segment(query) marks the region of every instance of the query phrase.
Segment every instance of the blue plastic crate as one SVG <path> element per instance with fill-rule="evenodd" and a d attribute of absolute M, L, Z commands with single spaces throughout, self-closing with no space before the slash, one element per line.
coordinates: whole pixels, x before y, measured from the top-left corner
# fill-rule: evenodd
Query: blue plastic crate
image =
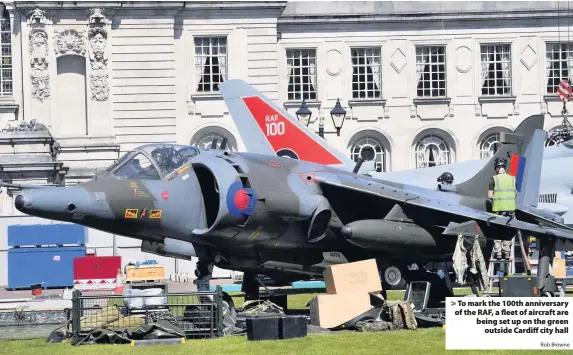
<path fill-rule="evenodd" d="M 82 257 L 86 255 L 86 247 L 57 247 L 55 248 L 20 248 L 8 250 L 8 289 L 26 289 L 35 284 L 42 284 L 43 288 L 54 287 L 73 287 L 73 259 L 76 257 Z"/>
<path fill-rule="evenodd" d="M 32 246 L 45 245 L 85 245 L 87 240 L 87 228 L 76 224 L 47 224 L 43 225 L 12 225 L 8 226 L 8 247 Z"/>

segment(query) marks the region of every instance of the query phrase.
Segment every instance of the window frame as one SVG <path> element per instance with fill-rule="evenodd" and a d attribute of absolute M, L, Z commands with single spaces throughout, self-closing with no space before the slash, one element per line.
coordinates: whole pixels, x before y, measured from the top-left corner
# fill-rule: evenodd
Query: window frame
<path fill-rule="evenodd" d="M 478 42 L 479 49 L 476 54 L 478 58 L 479 70 L 476 70 L 478 89 L 478 97 L 485 98 L 512 98 L 514 94 L 516 83 L 516 79 L 514 76 L 515 71 L 514 68 L 514 56 L 513 54 L 515 41 L 511 39 L 505 40 L 487 41 L 483 41 Z M 496 93 L 492 94 L 483 94 L 482 73 L 482 46 L 509 46 L 509 73 L 510 71 L 509 80 L 510 80 L 509 87 L 509 93 L 501 94 Z M 493 88 L 497 88 L 497 84 L 496 86 Z"/>
<path fill-rule="evenodd" d="M 349 100 L 352 101 L 381 100 L 384 100 L 384 81 L 385 77 L 384 72 L 384 49 L 382 45 L 371 45 L 351 44 L 348 48 L 349 68 L 350 80 L 349 78 L 350 85 L 349 92 L 350 90 Z M 352 50 L 377 50 L 379 55 L 379 80 L 378 87 L 379 97 L 354 97 L 354 68 L 355 66 L 352 61 L 353 57 Z M 364 83 L 367 85 L 370 83 L 366 82 Z M 367 88 L 364 92 L 368 92 Z M 373 79 L 375 74 L 373 72 Z M 361 93 L 361 90 L 357 91 Z"/>
<path fill-rule="evenodd" d="M 284 87 L 285 93 L 285 102 L 296 103 L 301 102 L 304 100 L 307 102 L 319 102 L 319 94 L 320 92 L 318 83 L 320 82 L 319 69 L 319 49 L 318 45 L 298 46 L 284 46 L 284 67 L 285 83 Z M 299 99 L 295 98 L 291 99 L 289 97 L 289 86 L 290 80 L 288 60 L 289 60 L 289 51 L 307 51 L 311 52 L 314 51 L 315 67 L 315 73 L 314 75 L 315 79 L 315 83 L 313 84 L 315 96 L 315 98 L 311 99 L 304 99 L 304 92 L 301 92 L 301 98 Z"/>
<path fill-rule="evenodd" d="M 448 73 L 450 65 L 448 57 L 449 43 L 445 42 L 439 43 L 440 42 L 433 43 L 415 42 L 413 48 L 413 61 L 414 65 L 413 86 L 415 91 L 413 95 L 414 100 L 441 100 L 448 99 L 449 89 L 449 77 Z M 418 79 L 417 62 L 418 52 L 418 48 L 431 48 L 434 47 L 439 47 L 444 48 L 444 76 L 445 74 L 444 83 L 444 96 L 418 96 L 418 86 L 420 82 L 420 79 Z M 430 93 L 431 91 L 434 89 L 430 89 Z M 430 84 L 432 81 L 430 79 Z M 436 65 L 440 65 L 439 63 Z"/>
<path fill-rule="evenodd" d="M 446 162 L 442 164 L 437 164 L 433 166 L 438 166 L 452 164 L 452 151 L 453 149 L 448 142 L 449 141 L 438 133 L 429 132 L 422 135 L 418 135 L 419 138 L 414 142 L 414 165 L 415 169 L 418 169 L 430 167 L 431 166 L 420 167 L 418 163 L 418 149 L 421 145 L 422 141 L 428 138 L 433 138 L 433 137 L 437 138 L 443 142 L 447 148 L 446 157 Z"/>
<path fill-rule="evenodd" d="M 388 150 L 383 142 L 375 136 L 371 134 L 366 134 L 360 136 L 353 140 L 350 146 L 349 151 L 350 159 L 355 162 L 358 162 L 354 158 L 355 152 L 354 154 L 354 150 L 358 145 L 358 143 L 369 139 L 375 142 L 381 147 L 381 152 L 380 152 L 382 160 L 380 164 L 382 169 L 380 172 L 387 172 L 387 156 Z M 364 160 L 364 163 L 370 163 L 374 162 L 375 166 L 377 165 L 376 158 L 377 151 L 374 149 L 375 156 L 373 160 Z M 365 141 L 365 144 L 361 145 L 361 148 L 368 144 L 373 147 L 372 145 Z M 361 154 L 358 154 L 358 158 L 362 158 Z M 377 173 L 379 171 L 376 169 Z"/>
<path fill-rule="evenodd" d="M 3 62 L 0 62 L 0 97 L 14 97 L 14 60 L 13 45 L 14 37 L 12 33 L 12 19 L 9 12 L 6 8 L 6 6 L 2 6 L 2 14 L 0 14 L 2 23 L 8 23 L 8 31 L 0 31 L 0 60 Z M 9 68 L 3 68 L 4 59 L 9 56 L 5 56 L 1 50 L 4 45 L 2 38 L 3 34 L 7 34 L 10 39 L 9 41 L 9 45 L 5 45 L 10 49 L 10 56 L 9 54 L 10 61 Z M 5 81 L 4 76 L 4 71 L 5 69 L 10 71 L 11 75 L 9 82 L 11 83 L 11 87 L 9 92 L 4 90 L 4 85 Z"/>
<path fill-rule="evenodd" d="M 490 137 L 497 136 L 496 143 L 490 142 L 488 143 L 490 143 L 487 150 L 489 153 L 489 150 L 493 144 L 500 144 L 500 147 L 504 144 L 500 142 L 501 140 L 501 135 L 503 131 L 495 131 L 488 134 L 481 139 L 478 143 L 479 160 L 480 159 L 490 159 L 493 155 L 486 157 L 482 156 L 485 151 L 486 150 L 482 149 L 484 144 Z"/>
<path fill-rule="evenodd" d="M 547 55 L 548 53 L 548 47 L 553 45 L 569 45 L 568 51 L 571 55 L 572 60 L 571 61 L 573 64 L 573 41 L 561 43 L 557 40 L 548 40 L 544 41 L 545 49 L 545 65 L 543 68 L 547 69 L 547 65 L 550 63 L 561 62 L 565 60 L 562 59 L 558 61 L 553 60 L 549 60 Z M 551 73 L 554 69 L 550 67 L 550 71 L 549 76 L 545 70 L 542 77 L 546 80 L 543 81 L 544 85 L 544 95 L 557 95 L 557 91 L 560 81 L 564 78 L 560 77 L 557 81 L 557 85 L 552 85 L 556 89 L 552 92 L 549 91 L 549 80 L 557 77 L 552 77 Z M 573 71 L 568 66 L 568 74 L 567 78 L 573 76 Z M 559 46 L 559 53 L 564 53 Z M 560 68 L 561 74 L 564 69 Z M 565 61 L 568 61 L 566 58 Z"/>
<path fill-rule="evenodd" d="M 197 48 L 196 40 L 208 39 L 210 52 L 212 52 L 213 45 L 212 40 L 216 38 L 225 39 L 225 74 L 218 73 L 222 76 L 222 80 L 219 84 L 229 79 L 229 63 L 230 35 L 223 33 L 198 33 L 196 34 L 192 34 L 191 39 L 193 69 L 191 74 L 193 79 L 191 82 L 193 83 L 193 89 L 190 91 L 195 95 L 220 95 L 220 89 L 215 90 L 201 91 L 199 89 L 200 79 L 197 74 L 197 70 L 199 67 L 203 68 L 203 76 L 205 65 L 198 63 L 198 58 L 202 58 L 196 54 Z M 211 81 L 208 86 L 213 87 L 213 81 Z M 216 57 L 222 57 L 219 53 Z M 213 74 L 210 74 L 212 80 Z M 213 67 L 211 63 L 209 67 Z M 213 58 L 211 54 L 210 58 Z"/>

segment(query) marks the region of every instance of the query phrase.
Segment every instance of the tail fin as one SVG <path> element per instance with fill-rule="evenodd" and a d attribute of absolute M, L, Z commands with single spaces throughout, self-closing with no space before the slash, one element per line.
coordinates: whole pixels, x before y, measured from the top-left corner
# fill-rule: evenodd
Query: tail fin
<path fill-rule="evenodd" d="M 509 161 L 508 173 L 516 177 L 518 194 L 516 200 L 517 205 L 527 205 L 536 206 L 539 190 L 545 135 L 543 130 L 544 120 L 544 115 L 533 115 L 522 122 L 513 133 L 502 134 L 502 145 L 479 172 L 471 178 L 455 187 L 456 193 L 467 196 L 486 199 L 490 178 L 495 175 L 493 164 L 496 158 L 501 157 Z M 527 189 L 524 188 L 527 181 Z"/>
<path fill-rule="evenodd" d="M 243 80 L 233 79 L 220 83 L 220 91 L 245 145 L 248 151 L 253 153 L 278 155 L 351 170 L 356 163 L 331 147 L 321 138 L 295 119 L 288 113 L 270 100 Z"/>

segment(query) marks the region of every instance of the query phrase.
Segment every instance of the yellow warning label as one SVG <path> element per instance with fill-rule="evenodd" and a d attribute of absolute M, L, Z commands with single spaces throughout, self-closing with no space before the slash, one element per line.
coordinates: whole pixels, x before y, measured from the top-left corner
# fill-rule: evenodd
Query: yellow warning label
<path fill-rule="evenodd" d="M 162 210 L 150 210 L 149 218 L 152 219 L 157 219 L 161 218 L 162 214 Z"/>
<path fill-rule="evenodd" d="M 137 218 L 138 214 L 138 209 L 126 209 L 125 212 L 125 218 Z"/>

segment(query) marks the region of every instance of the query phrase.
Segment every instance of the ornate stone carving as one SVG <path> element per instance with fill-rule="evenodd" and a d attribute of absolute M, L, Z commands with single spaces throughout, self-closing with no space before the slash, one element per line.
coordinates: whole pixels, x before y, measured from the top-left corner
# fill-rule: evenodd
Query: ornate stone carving
<path fill-rule="evenodd" d="M 90 76 L 90 86 L 93 100 L 101 101 L 105 101 L 109 96 L 108 74 L 106 70 L 93 70 Z"/>
<path fill-rule="evenodd" d="M 95 9 L 90 9 L 90 13 L 89 22 L 91 24 L 103 24 L 106 22 L 105 11 L 103 8 L 93 8 Z"/>
<path fill-rule="evenodd" d="M 108 60 L 106 52 L 107 36 L 107 32 L 105 28 L 101 27 L 94 27 L 89 30 L 90 51 L 89 58 L 90 58 L 91 70 L 90 78 L 91 82 L 90 86 L 92 90 L 92 99 L 99 101 L 103 101 L 107 100 L 109 93 L 107 65 Z"/>
<path fill-rule="evenodd" d="M 66 29 L 68 30 L 60 31 L 54 30 L 54 49 L 57 56 L 68 54 L 76 54 L 80 55 L 85 56 L 86 49 L 85 36 L 85 30 L 79 32 L 73 29 Z"/>
<path fill-rule="evenodd" d="M 105 50 L 107 39 L 107 31 L 103 28 L 98 27 L 94 28 L 91 28 L 89 32 L 90 34 L 90 61 L 92 69 L 104 69 L 107 67 L 107 63 L 108 59 Z"/>
<path fill-rule="evenodd" d="M 34 97 L 42 102 L 50 96 L 48 64 L 49 64 L 48 57 L 48 37 L 46 31 L 43 29 L 34 29 L 30 31 L 29 44 L 30 59 L 31 71 L 32 93 Z"/>
<path fill-rule="evenodd" d="M 47 17 L 45 11 L 38 8 L 36 8 L 29 13 L 28 18 L 28 23 L 31 24 L 46 24 L 47 22 Z"/>

